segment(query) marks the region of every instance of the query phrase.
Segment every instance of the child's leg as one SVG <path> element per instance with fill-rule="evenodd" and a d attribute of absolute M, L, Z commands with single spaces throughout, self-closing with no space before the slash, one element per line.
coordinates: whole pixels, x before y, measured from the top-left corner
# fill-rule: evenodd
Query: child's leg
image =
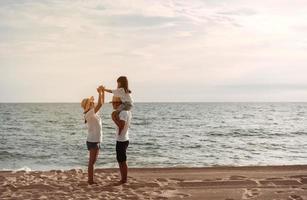
<path fill-rule="evenodd" d="M 125 102 L 121 104 L 117 109 L 118 110 L 113 111 L 112 115 L 112 119 L 117 125 L 118 123 L 116 122 L 119 122 L 120 118 L 119 120 L 119 115 L 121 111 L 125 110 L 128 111 L 126 110 L 131 110 L 132 106 L 132 104 L 128 102 Z"/>
<path fill-rule="evenodd" d="M 96 149 L 92 148 L 91 150 L 90 148 L 89 155 L 88 172 L 88 182 L 89 184 L 93 184 L 95 183 L 94 180 L 94 166 L 97 159 L 99 153 L 99 149 L 97 147 Z"/>
<path fill-rule="evenodd" d="M 127 111 L 131 110 L 132 106 L 132 104 L 128 102 L 125 102 L 123 103 L 119 106 L 117 110 L 113 111 L 112 116 L 112 120 L 117 124 L 116 122 L 119 122 L 120 118 L 119 120 L 119 115 L 121 111 L 126 110 L 126 111 L 129 110 Z"/>
<path fill-rule="evenodd" d="M 112 120 L 116 123 L 114 124 L 118 124 L 118 123 L 120 119 L 119 120 L 119 115 L 120 111 L 116 110 L 112 112 Z"/>

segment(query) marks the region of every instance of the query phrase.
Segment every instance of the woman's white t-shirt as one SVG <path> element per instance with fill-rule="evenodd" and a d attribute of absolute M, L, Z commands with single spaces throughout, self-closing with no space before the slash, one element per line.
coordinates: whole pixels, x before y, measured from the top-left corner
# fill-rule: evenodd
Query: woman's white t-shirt
<path fill-rule="evenodd" d="M 87 122 L 88 132 L 87 141 L 90 142 L 101 142 L 102 140 L 102 127 L 101 118 L 95 113 L 94 108 L 91 108 L 85 115 L 85 119 Z"/>
<path fill-rule="evenodd" d="M 120 98 L 122 102 L 126 102 L 133 103 L 132 97 L 131 97 L 130 93 L 126 93 L 124 89 L 125 88 L 118 88 L 114 90 L 112 90 L 112 92 L 115 97 L 119 97 Z"/>

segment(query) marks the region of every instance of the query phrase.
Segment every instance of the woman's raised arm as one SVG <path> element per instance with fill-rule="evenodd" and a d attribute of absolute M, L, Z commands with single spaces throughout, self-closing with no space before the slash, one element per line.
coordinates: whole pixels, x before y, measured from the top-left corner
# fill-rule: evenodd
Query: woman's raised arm
<path fill-rule="evenodd" d="M 101 86 L 97 88 L 97 92 L 99 93 L 98 101 L 97 105 L 96 105 L 94 110 L 96 114 L 98 112 L 104 103 L 104 92 L 102 86 Z"/>

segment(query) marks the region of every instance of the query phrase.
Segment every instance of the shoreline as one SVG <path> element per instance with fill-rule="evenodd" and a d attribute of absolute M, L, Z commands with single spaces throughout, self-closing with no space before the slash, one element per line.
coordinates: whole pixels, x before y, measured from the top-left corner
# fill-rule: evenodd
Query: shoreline
<path fill-rule="evenodd" d="M 273 167 L 276 169 L 284 170 L 287 169 L 307 169 L 307 164 L 299 164 L 289 165 L 285 164 L 287 165 L 252 165 L 240 166 L 224 165 L 218 165 L 203 167 L 194 167 L 186 166 L 188 167 L 183 166 L 165 167 L 135 167 L 129 167 L 130 170 L 156 170 L 163 169 L 161 170 L 184 169 L 190 169 L 209 170 L 230 170 L 228 169 L 235 170 L 250 169 L 250 170 L 254 169 L 258 169 L 260 168 L 264 170 L 269 169 Z M 4 169 L 0 170 L 0 174 L 2 172 L 42 172 L 59 171 L 66 172 L 64 171 L 77 170 L 84 170 L 88 167 L 86 166 L 82 166 L 84 167 L 79 167 L 63 169 L 58 169 L 38 170 L 32 170 L 30 167 L 28 171 L 22 168 L 15 170 L 8 169 Z M 114 167 L 108 168 L 110 167 L 102 168 L 96 167 L 95 171 L 96 170 L 110 170 L 119 169 L 116 167 L 112 168 Z"/>
<path fill-rule="evenodd" d="M 253 199 L 270 200 L 275 199 L 298 200 L 307 199 L 307 165 L 279 165 L 275 166 L 223 166 L 201 167 L 141 168 L 129 168 L 128 183 L 123 185 L 115 185 L 119 179 L 119 172 L 117 168 L 97 168 L 95 171 L 95 179 L 98 185 L 87 185 L 87 174 L 86 170 L 79 169 L 61 170 L 37 171 L 0 171 L 0 199 L 66 199 L 70 198 L 77 199 L 87 199 L 91 198 L 106 199 L 200 199 L 208 199 L 212 200 L 219 199 L 225 200 L 246 199 Z"/>

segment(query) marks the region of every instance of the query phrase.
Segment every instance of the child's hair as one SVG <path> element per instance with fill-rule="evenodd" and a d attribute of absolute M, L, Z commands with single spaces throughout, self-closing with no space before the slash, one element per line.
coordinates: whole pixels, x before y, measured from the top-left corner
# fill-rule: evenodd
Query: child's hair
<path fill-rule="evenodd" d="M 118 83 L 120 83 L 120 87 L 124 88 L 125 92 L 127 93 L 131 93 L 131 89 L 130 91 L 128 85 L 128 80 L 126 76 L 120 76 L 117 80 Z"/>

